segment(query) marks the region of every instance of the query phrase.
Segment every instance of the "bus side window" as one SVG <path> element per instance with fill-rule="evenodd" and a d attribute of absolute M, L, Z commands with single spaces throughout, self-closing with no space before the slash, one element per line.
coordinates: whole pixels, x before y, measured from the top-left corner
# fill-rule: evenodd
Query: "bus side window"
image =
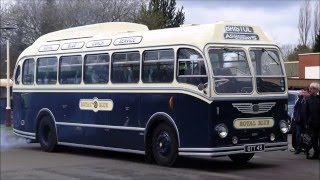
<path fill-rule="evenodd" d="M 112 56 L 112 67 L 111 74 L 112 72 L 111 79 L 112 83 L 138 83 L 139 79 L 140 65 L 140 53 L 138 52 L 126 52 L 124 53 L 114 53 Z"/>
<path fill-rule="evenodd" d="M 34 59 L 26 59 L 24 62 L 23 66 L 23 70 L 22 83 L 25 85 L 32 85 L 34 82 Z"/>
<path fill-rule="evenodd" d="M 201 54 L 196 51 L 192 49 L 186 48 L 180 48 L 178 51 L 178 66 L 177 73 L 178 75 L 177 80 L 178 82 L 191 84 L 197 86 L 201 83 L 207 83 L 208 79 L 204 60 Z"/>
<path fill-rule="evenodd" d="M 20 65 L 18 65 L 18 66 L 15 73 L 15 84 L 19 85 L 21 80 L 20 79 L 20 72 L 21 74 L 20 69 Z"/>
<path fill-rule="evenodd" d="M 37 84 L 56 84 L 57 80 L 57 58 L 55 57 L 47 57 L 43 58 L 39 58 L 37 61 L 37 71 L 36 76 Z"/>
<path fill-rule="evenodd" d="M 173 81 L 174 55 L 174 51 L 171 49 L 166 49 L 164 50 L 152 50 L 146 51 L 144 52 L 143 61 L 143 75 L 142 73 L 144 83 L 169 83 Z"/>
<path fill-rule="evenodd" d="M 61 84 L 79 84 L 81 83 L 82 69 L 82 57 L 80 56 L 65 56 L 60 58 L 59 78 L 60 85 Z"/>
<path fill-rule="evenodd" d="M 85 56 L 84 65 L 84 83 L 89 84 L 104 84 L 108 83 L 109 79 L 109 54 L 95 54 L 91 55 L 87 55 Z"/>

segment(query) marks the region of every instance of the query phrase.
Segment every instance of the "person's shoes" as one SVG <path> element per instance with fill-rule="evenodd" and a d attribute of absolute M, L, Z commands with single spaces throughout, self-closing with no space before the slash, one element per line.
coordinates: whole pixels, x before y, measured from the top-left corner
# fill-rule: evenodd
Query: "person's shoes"
<path fill-rule="evenodd" d="M 299 149 L 297 149 L 294 154 L 300 154 L 302 151 Z"/>
<path fill-rule="evenodd" d="M 319 154 L 314 154 L 314 155 L 308 158 L 309 159 L 314 160 L 319 159 Z"/>
<path fill-rule="evenodd" d="M 319 159 L 319 157 L 313 156 L 306 159 L 314 160 Z"/>

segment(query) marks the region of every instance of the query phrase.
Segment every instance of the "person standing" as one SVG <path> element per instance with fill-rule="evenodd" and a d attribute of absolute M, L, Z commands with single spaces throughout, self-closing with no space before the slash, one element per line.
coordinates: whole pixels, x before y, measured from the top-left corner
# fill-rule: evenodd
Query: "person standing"
<path fill-rule="evenodd" d="M 294 137 L 296 141 L 295 141 L 296 143 L 295 154 L 297 154 L 301 153 L 302 150 L 301 145 L 301 134 L 304 132 L 306 124 L 306 118 L 305 120 L 306 110 L 306 104 L 307 100 L 309 97 L 309 95 L 307 91 L 301 91 L 298 96 L 298 99 L 295 104 L 294 109 L 293 116 L 293 120 L 295 124 L 295 137 Z"/>
<path fill-rule="evenodd" d="M 306 103 L 306 112 L 307 128 L 310 128 L 312 133 L 311 140 L 312 138 L 312 146 L 314 150 L 314 154 L 313 155 L 310 159 L 318 159 L 319 157 L 319 147 L 320 127 L 320 99 L 319 92 L 320 88 L 319 83 L 311 83 L 309 87 L 310 95 Z"/>

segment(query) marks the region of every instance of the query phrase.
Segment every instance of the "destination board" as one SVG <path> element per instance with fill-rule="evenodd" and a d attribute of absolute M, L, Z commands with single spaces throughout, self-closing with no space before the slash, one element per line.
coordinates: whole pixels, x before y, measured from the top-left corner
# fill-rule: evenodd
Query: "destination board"
<path fill-rule="evenodd" d="M 84 46 L 84 42 L 70 42 L 72 43 L 67 43 L 63 44 L 61 48 L 62 50 L 75 49 L 80 49 Z"/>
<path fill-rule="evenodd" d="M 142 38 L 141 36 L 133 36 L 131 37 L 126 37 L 118 38 L 114 41 L 114 45 L 124 45 L 133 44 L 137 44 L 141 42 Z"/>
<path fill-rule="evenodd" d="M 235 40 L 243 40 L 245 41 L 252 40 L 250 41 L 255 40 L 255 41 L 259 40 L 259 36 L 258 35 L 254 33 L 254 29 L 252 27 L 248 26 L 239 26 L 227 25 L 229 26 L 225 26 L 225 28 L 224 39 Z"/>
<path fill-rule="evenodd" d="M 41 46 L 38 50 L 40 52 L 55 51 L 57 51 L 58 50 L 60 45 L 58 44 L 54 44 L 50 45 L 45 45 Z"/>
<path fill-rule="evenodd" d="M 95 40 L 87 42 L 86 47 L 89 48 L 98 47 L 102 47 L 109 46 L 111 44 L 111 40 L 109 39 L 103 39 L 101 40 Z"/>
<path fill-rule="evenodd" d="M 230 33 L 224 33 L 224 38 L 227 39 L 242 40 L 259 40 L 259 36 L 255 34 L 242 34 L 238 33 L 240 34 Z"/>

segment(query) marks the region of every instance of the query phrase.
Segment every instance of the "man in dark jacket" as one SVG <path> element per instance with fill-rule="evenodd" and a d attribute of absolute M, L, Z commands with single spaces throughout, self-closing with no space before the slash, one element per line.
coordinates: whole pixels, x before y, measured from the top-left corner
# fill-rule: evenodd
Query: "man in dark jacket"
<path fill-rule="evenodd" d="M 313 155 L 310 159 L 318 159 L 319 157 L 319 147 L 320 127 L 320 97 L 318 93 L 320 88 L 318 83 L 311 83 L 309 88 L 310 94 L 310 96 L 306 104 L 306 116 L 307 124 L 308 128 L 310 128 L 312 132 L 312 145 L 314 150 L 314 154 Z"/>
<path fill-rule="evenodd" d="M 293 114 L 293 120 L 295 124 L 295 137 L 296 143 L 295 154 L 299 154 L 302 151 L 301 146 L 301 135 L 304 131 L 304 129 L 306 125 L 306 103 L 309 96 L 308 92 L 307 91 L 303 91 L 299 93 L 298 98 L 298 99 L 295 104 Z"/>

